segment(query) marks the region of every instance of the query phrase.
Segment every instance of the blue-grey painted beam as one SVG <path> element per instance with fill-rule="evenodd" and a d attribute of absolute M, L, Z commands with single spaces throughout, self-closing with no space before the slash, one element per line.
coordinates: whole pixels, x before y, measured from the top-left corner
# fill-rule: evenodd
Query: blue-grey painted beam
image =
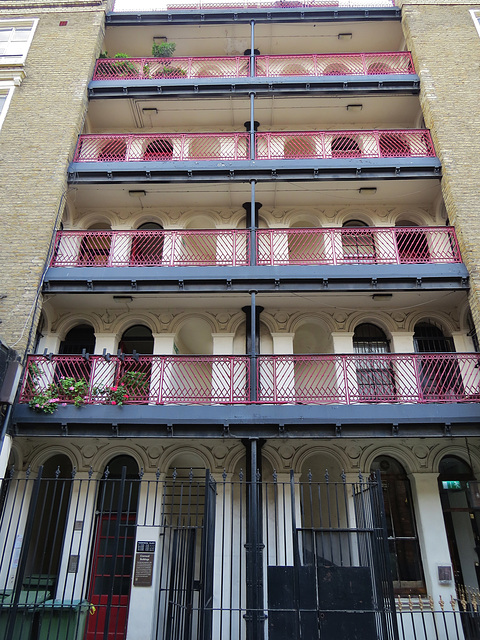
<path fill-rule="evenodd" d="M 334 22 L 367 21 L 399 21 L 401 17 L 401 9 L 397 7 L 314 7 L 308 8 L 300 7 L 285 7 L 279 2 L 277 7 L 254 9 L 241 9 L 233 8 L 200 10 L 170 10 L 147 12 L 117 12 L 107 13 L 106 22 L 108 26 L 175 25 L 219 24 L 256 22 L 271 23 L 308 22 Z"/>
<path fill-rule="evenodd" d="M 419 79 L 417 75 L 407 74 L 380 74 L 382 75 L 356 76 L 352 75 L 319 77 L 311 76 L 272 78 L 255 77 L 241 78 L 184 78 L 164 80 L 160 79 L 128 80 L 124 79 L 112 80 L 96 80 L 89 83 L 89 99 L 124 98 L 172 98 L 205 96 L 210 97 L 244 97 L 253 91 L 257 97 L 269 97 L 280 94 L 284 96 L 311 95 L 343 96 L 362 95 L 417 95 L 419 91 Z"/>
<path fill-rule="evenodd" d="M 227 437 L 311 438 L 432 437 L 458 437 L 480 435 L 480 405 L 473 403 L 457 404 L 424 404 L 304 405 L 187 406 L 183 405 L 153 406 L 149 405 L 121 406 L 91 405 L 78 408 L 72 406 L 60 407 L 51 415 L 34 413 L 27 405 L 16 405 L 12 422 L 15 434 L 29 436 L 67 435 L 73 437 L 200 437 L 210 438 Z"/>
<path fill-rule="evenodd" d="M 301 291 L 354 291 L 381 292 L 436 290 L 469 290 L 468 272 L 464 264 L 356 265 L 321 265 L 261 267 L 111 267 L 88 267 L 48 268 L 44 282 L 44 291 L 54 293 L 153 293 L 158 292 L 199 293 L 247 293 L 253 289 L 266 293 Z"/>
<path fill-rule="evenodd" d="M 68 180 L 70 184 L 86 183 L 91 184 L 173 182 L 242 182 L 254 180 L 263 182 L 289 180 L 301 181 L 394 179 L 439 178 L 441 174 L 441 164 L 437 157 L 431 158 L 380 158 L 279 160 L 207 161 L 167 161 L 91 162 L 70 163 L 68 171 Z"/>

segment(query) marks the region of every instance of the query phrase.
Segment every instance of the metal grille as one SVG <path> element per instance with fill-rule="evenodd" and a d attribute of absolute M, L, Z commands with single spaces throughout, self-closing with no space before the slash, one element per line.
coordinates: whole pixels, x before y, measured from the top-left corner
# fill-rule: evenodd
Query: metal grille
<path fill-rule="evenodd" d="M 383 131 L 274 132 L 255 133 L 256 145 L 255 158 L 261 160 L 296 159 L 309 158 L 322 159 L 402 157 L 434 157 L 435 153 L 429 130 L 409 130 Z M 111 162 L 205 160 L 249 160 L 249 133 L 178 133 L 144 134 L 88 134 L 80 136 L 74 156 L 74 162 Z"/>
<path fill-rule="evenodd" d="M 305 8 L 346 6 L 345 2 L 340 2 L 340 0 L 275 0 L 272 2 L 236 2 L 227 4 L 220 2 L 200 2 L 188 4 L 167 4 L 167 10 L 193 10 L 226 9 L 253 9 L 270 8 L 274 9 L 289 8 L 298 8 L 305 7 Z M 376 2 L 374 6 L 381 6 L 390 7 L 395 6 L 394 0 L 383 0 L 380 2 Z"/>
<path fill-rule="evenodd" d="M 138 266 L 247 266 L 250 260 L 250 247 L 249 232 L 245 230 L 172 230 L 93 231 L 57 231 L 55 250 L 51 262 L 51 267 L 90 267 L 94 266 L 115 267 Z M 106 252 L 98 253 L 98 246 L 106 247 Z"/>
<path fill-rule="evenodd" d="M 44 411 L 49 404 L 83 404 L 230 404 L 250 402 L 250 360 L 248 356 L 110 356 L 105 356 L 29 356 L 20 402 L 28 402 L 33 410 Z M 258 356 L 258 403 L 352 404 L 363 402 L 382 403 L 476 402 L 480 401 L 480 378 L 478 353 L 441 353 L 435 354 L 299 355 Z"/>
<path fill-rule="evenodd" d="M 136 80 L 206 78 L 211 77 L 249 77 L 249 56 L 235 56 L 225 57 L 198 57 L 144 58 L 129 58 L 124 60 L 112 59 L 99 59 L 96 63 L 93 80 L 105 80 L 128 79 Z"/>

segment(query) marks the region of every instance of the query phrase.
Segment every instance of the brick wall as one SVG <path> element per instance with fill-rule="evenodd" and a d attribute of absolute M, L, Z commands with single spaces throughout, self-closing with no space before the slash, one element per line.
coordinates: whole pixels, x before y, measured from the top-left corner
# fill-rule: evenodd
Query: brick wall
<path fill-rule="evenodd" d="M 35 301 L 53 231 L 59 221 L 66 186 L 66 170 L 74 149 L 77 137 L 82 128 L 87 105 L 87 85 L 103 40 L 105 2 L 78 1 L 49 2 L 50 8 L 46 8 L 47 2 L 32 0 L 0 4 L 0 19 L 27 16 L 40 18 L 25 64 L 26 79 L 16 88 L 0 134 L 0 235 L 3 241 L 0 256 L 0 295 L 7 296 L 0 300 L 0 336 L 5 343 L 21 352 L 25 348 L 29 331 L 31 311 Z M 20 5 L 22 12 L 7 11 L 7 6 Z M 60 14 L 56 11 L 55 5 L 62 5 Z M 67 26 L 59 26 L 60 21 L 67 21 Z M 25 5 L 30 9 L 23 11 Z"/>
<path fill-rule="evenodd" d="M 421 79 L 421 93 L 420 98 L 426 126 L 431 129 L 435 147 L 443 165 L 442 189 L 449 219 L 456 228 L 463 257 L 471 276 L 470 303 L 478 334 L 480 335 L 480 38 L 468 9 L 480 6 L 451 0 L 447 3 L 440 0 L 432 2 L 410 0 L 403 3 L 402 17 L 407 49 L 411 49 L 417 71 Z"/>

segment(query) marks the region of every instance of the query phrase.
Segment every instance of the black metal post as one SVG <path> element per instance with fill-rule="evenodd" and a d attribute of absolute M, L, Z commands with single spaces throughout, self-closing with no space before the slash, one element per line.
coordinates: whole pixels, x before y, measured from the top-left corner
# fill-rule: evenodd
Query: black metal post
<path fill-rule="evenodd" d="M 255 23 L 253 19 L 250 24 L 251 28 L 251 34 L 250 32 L 251 37 L 250 52 L 250 77 L 255 77 L 255 48 L 254 50 L 255 43 Z"/>
<path fill-rule="evenodd" d="M 250 357 L 250 398 L 253 402 L 257 400 L 257 357 L 260 352 L 260 339 L 259 324 L 260 314 L 264 308 L 256 305 L 256 291 L 250 291 L 251 299 L 251 305 L 241 308 L 246 315 L 246 352 Z"/>
<path fill-rule="evenodd" d="M 251 197 L 250 201 L 245 203 L 242 205 L 246 212 L 246 227 L 250 232 L 250 266 L 256 266 L 257 258 L 256 231 L 259 225 L 259 211 L 263 204 L 255 201 L 255 195 L 256 181 L 251 179 Z"/>
<path fill-rule="evenodd" d="M 244 442 L 247 455 L 247 476 L 249 480 L 247 510 L 246 553 L 246 640 L 263 640 L 265 619 L 263 596 L 263 557 L 261 496 L 260 492 L 261 484 L 261 458 L 260 451 L 264 441 L 260 441 L 255 437 Z"/>

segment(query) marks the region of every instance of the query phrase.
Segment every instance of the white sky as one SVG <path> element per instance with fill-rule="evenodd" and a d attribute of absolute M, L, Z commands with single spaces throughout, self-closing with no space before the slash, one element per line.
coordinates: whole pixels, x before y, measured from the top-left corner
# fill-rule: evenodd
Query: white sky
<path fill-rule="evenodd" d="M 192 0 L 115 0 L 115 11 L 148 11 L 165 9 L 167 4 L 178 4 L 187 3 L 192 4 Z M 384 0 L 340 0 L 341 5 L 351 5 L 367 6 L 384 5 L 389 2 Z M 222 0 L 222 4 L 229 4 L 229 0 Z M 238 6 L 239 0 L 232 0 L 232 3 L 236 3 Z M 213 2 L 214 0 L 209 0 Z"/>

